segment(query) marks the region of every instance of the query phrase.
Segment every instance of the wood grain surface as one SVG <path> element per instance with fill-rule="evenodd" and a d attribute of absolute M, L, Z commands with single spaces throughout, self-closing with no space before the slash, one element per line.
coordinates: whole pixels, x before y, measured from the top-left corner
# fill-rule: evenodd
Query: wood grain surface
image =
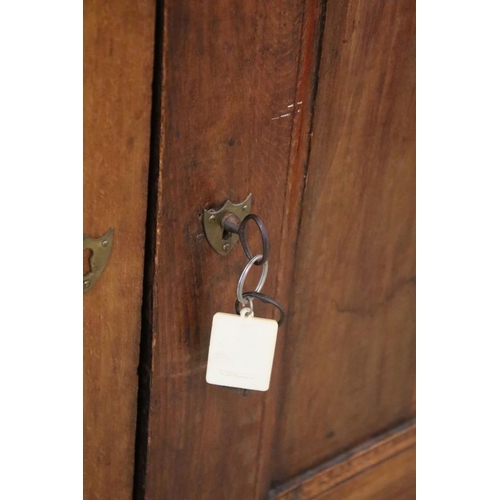
<path fill-rule="evenodd" d="M 302 104 L 295 117 L 293 124 L 286 189 L 283 223 L 277 249 L 279 253 L 276 261 L 277 277 L 276 296 L 279 297 L 288 314 L 290 307 L 290 292 L 292 284 L 303 195 L 310 150 L 310 134 L 317 88 L 319 53 L 322 39 L 325 8 L 324 1 L 314 1 L 304 2 L 298 72 L 295 101 Z M 275 460 L 275 438 L 277 419 L 280 418 L 278 403 L 282 386 L 281 371 L 284 347 L 290 322 L 287 320 L 281 328 L 276 347 L 272 383 L 264 401 L 260 440 L 255 493 L 255 499 L 259 500 L 265 498 L 272 484 L 273 464 Z"/>
<path fill-rule="evenodd" d="M 158 156 L 159 161 L 156 211 L 152 225 L 151 297 L 147 297 L 146 338 L 141 364 L 141 384 L 147 397 L 141 402 L 139 431 L 144 434 L 138 454 L 137 498 L 160 499 L 225 500 L 262 498 L 269 488 L 279 362 L 275 363 L 270 393 L 252 392 L 247 398 L 232 390 L 205 383 L 205 373 L 212 316 L 218 311 L 233 312 L 237 280 L 247 261 L 239 245 L 225 258 L 212 251 L 202 234 L 201 215 L 204 208 L 219 208 L 228 198 L 237 203 L 253 192 L 253 211 L 263 218 L 272 239 L 269 277 L 263 291 L 283 301 L 291 280 L 291 259 L 295 250 L 298 219 L 308 145 L 317 32 L 314 26 L 321 9 L 319 3 L 280 1 L 272 2 L 215 0 L 211 2 L 165 2 L 163 41 Z M 271 307 L 256 305 L 257 315 L 265 316 L 275 314 Z M 303 46 L 313 53 L 301 58 Z M 259 248 L 255 236 L 250 241 L 252 248 Z M 247 283 L 249 287 L 256 282 L 256 272 Z M 280 328 L 280 343 L 285 334 Z"/>
<path fill-rule="evenodd" d="M 143 258 L 149 152 L 155 4 L 154 0 L 138 2 L 127 0 L 84 0 L 84 232 L 90 236 L 101 237 L 110 227 L 114 227 L 114 244 L 108 264 L 98 282 L 84 297 L 84 499 L 125 500 L 132 497 L 137 389 L 137 368 L 139 356 L 140 321 L 143 274 Z"/>
<path fill-rule="evenodd" d="M 416 447 L 414 446 L 365 471 L 359 475 L 314 498 L 318 500 L 415 500 L 416 496 Z"/>
<path fill-rule="evenodd" d="M 414 416 L 415 352 L 415 7 L 414 1 L 366 2 L 358 0 L 328 2 L 313 126 L 311 148 L 295 266 L 295 273 L 284 356 L 284 367 L 273 476 L 274 483 L 278 484 Z"/>
<path fill-rule="evenodd" d="M 268 500 L 310 500 L 318 498 L 346 498 L 350 498 L 353 493 L 358 494 L 352 498 L 368 499 L 375 498 L 385 499 L 402 498 L 398 495 L 389 495 L 388 492 L 404 487 L 406 498 L 411 498 L 411 494 L 415 495 L 415 460 L 416 432 L 415 421 L 410 421 L 359 446 L 293 479 L 269 493 Z M 409 455 L 405 455 L 404 460 L 400 461 L 400 455 L 410 451 Z M 405 478 L 400 485 L 396 484 L 400 478 Z M 383 464 L 387 462 L 391 464 L 388 468 Z M 374 475 L 372 469 L 377 471 Z M 407 459 L 413 456 L 413 460 Z"/>

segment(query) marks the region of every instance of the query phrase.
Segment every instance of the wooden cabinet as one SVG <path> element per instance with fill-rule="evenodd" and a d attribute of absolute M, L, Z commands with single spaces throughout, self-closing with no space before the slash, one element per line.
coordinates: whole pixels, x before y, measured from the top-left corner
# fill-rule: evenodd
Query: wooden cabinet
<path fill-rule="evenodd" d="M 108 265 L 95 287 L 85 295 L 84 488 L 86 499 L 141 500 L 386 499 L 415 497 L 415 2 L 398 2 L 253 0 L 204 2 L 85 0 L 84 108 L 85 176 L 84 231 L 97 238 L 113 225 L 116 238 Z M 251 191 L 254 211 L 264 220 L 272 240 L 269 277 L 264 290 L 284 304 L 288 318 L 279 333 L 270 391 L 246 395 L 206 383 L 205 374 L 212 316 L 217 311 L 233 311 L 236 283 L 246 261 L 239 244 L 226 258 L 213 251 L 204 237 L 201 216 L 205 208 L 219 208 L 226 199 L 242 202 Z M 272 307 L 255 305 L 260 316 L 273 315 Z"/>

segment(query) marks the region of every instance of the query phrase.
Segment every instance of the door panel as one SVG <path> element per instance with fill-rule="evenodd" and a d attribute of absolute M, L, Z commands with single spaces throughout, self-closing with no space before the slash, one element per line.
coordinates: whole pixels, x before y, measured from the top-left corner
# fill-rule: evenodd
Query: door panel
<path fill-rule="evenodd" d="M 166 2 L 161 23 L 163 27 L 156 210 L 151 225 L 152 246 L 146 336 L 149 341 L 142 364 L 145 393 L 140 429 L 144 434 L 138 456 L 142 459 L 138 482 L 140 495 L 153 500 L 168 492 L 175 498 L 263 498 L 270 486 L 286 480 L 414 416 L 414 3 L 340 2 L 317 4 L 274 2 L 237 4 L 220 1 L 207 4 Z M 228 389 L 207 385 L 204 378 L 211 320 L 215 311 L 232 311 L 235 283 L 245 261 L 238 247 L 225 259 L 211 250 L 204 238 L 200 220 L 203 208 L 219 207 L 227 198 L 241 202 L 252 191 L 254 195 L 254 211 L 263 217 L 276 244 L 266 291 L 282 301 L 290 312 L 287 324 L 280 332 L 272 386 L 268 394 L 253 393 L 246 398 Z M 315 74 L 318 44 L 322 51 L 319 72 Z M 319 42 L 325 12 L 324 40 Z M 319 92 L 314 105 L 316 76 Z"/>
<path fill-rule="evenodd" d="M 153 0 L 138 2 L 115 0 L 100 1 L 84 0 L 84 232 L 94 238 L 104 235 L 110 227 L 114 227 L 114 243 L 106 269 L 92 289 L 84 295 L 84 499 L 130 500 L 132 496 L 139 349 L 148 168 L 155 8 Z"/>
<path fill-rule="evenodd" d="M 293 253 L 309 128 L 312 61 L 300 59 L 302 44 L 314 51 L 316 39 L 312 26 L 320 9 L 313 2 L 306 13 L 304 2 L 216 1 L 208 2 L 165 2 L 163 44 L 157 210 L 151 233 L 154 248 L 148 318 L 150 328 L 149 359 L 143 359 L 143 383 L 149 397 L 139 425 L 145 434 L 140 451 L 139 497 L 149 499 L 260 499 L 269 487 L 259 481 L 262 474 L 270 475 L 269 466 L 265 470 L 259 465 L 270 460 L 273 439 L 267 431 L 274 421 L 274 400 L 268 404 L 270 394 L 253 392 L 247 398 L 232 390 L 206 384 L 205 373 L 212 316 L 216 311 L 233 312 L 237 279 L 247 261 L 239 245 L 225 258 L 212 251 L 204 237 L 201 221 L 203 208 L 218 208 L 229 198 L 237 203 L 253 192 L 253 211 L 263 218 L 272 240 L 269 276 L 264 291 L 281 300 L 290 277 L 281 273 L 281 266 L 292 267 L 287 259 Z M 272 309 L 255 307 L 261 315 L 272 314 Z M 258 240 L 251 240 L 251 248 L 257 248 Z"/>
<path fill-rule="evenodd" d="M 413 1 L 374 2 L 350 1 L 328 2 L 306 187 L 298 242 L 290 317 L 285 348 L 281 411 L 276 432 L 277 442 L 273 480 L 280 483 L 414 416 L 415 354 L 415 6 Z"/>

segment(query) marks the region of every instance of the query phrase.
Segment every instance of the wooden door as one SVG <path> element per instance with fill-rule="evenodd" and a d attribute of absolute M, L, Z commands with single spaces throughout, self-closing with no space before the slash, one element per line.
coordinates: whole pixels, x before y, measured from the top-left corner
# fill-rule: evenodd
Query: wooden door
<path fill-rule="evenodd" d="M 130 499 L 133 483 L 137 402 L 137 368 L 139 357 L 146 210 L 149 157 L 155 9 L 154 0 L 135 2 L 116 0 L 84 0 L 84 232 L 96 239 L 106 234 L 110 227 L 114 227 L 114 239 L 110 257 L 103 273 L 91 290 L 84 294 L 84 498 L 89 499 Z"/>
<path fill-rule="evenodd" d="M 90 424 L 86 438 L 86 497 L 142 500 L 385 499 L 415 498 L 415 1 L 312 0 L 177 2 L 166 0 L 154 5 L 126 1 L 112 6 L 123 13 L 123 25 L 115 19 L 106 37 L 119 40 L 120 53 L 90 49 L 95 66 L 90 68 L 93 100 L 85 99 L 90 112 L 123 117 L 105 130 L 117 130 L 124 147 L 101 142 L 101 151 L 117 169 L 122 186 L 108 195 L 124 233 L 135 244 L 117 251 L 89 299 L 85 332 L 107 327 L 108 337 L 93 337 L 86 350 L 86 419 Z M 251 191 L 254 211 L 264 220 L 271 237 L 270 272 L 264 291 L 280 301 L 287 311 L 286 323 L 280 328 L 270 390 L 247 394 L 205 383 L 205 374 L 212 316 L 217 311 L 233 311 L 236 282 L 247 260 L 239 245 L 225 258 L 213 251 L 205 238 L 201 220 L 204 208 L 218 208 L 228 199 L 242 202 Z M 100 407 L 115 414 L 122 447 L 114 450 L 106 422 L 94 418 Z M 92 23 L 85 36 L 107 23 L 105 7 L 88 2 Z M 112 74 L 114 67 L 120 82 L 108 104 L 97 91 Z M 96 236 L 114 224 L 118 243 L 118 222 L 91 215 Z M 112 388 L 113 370 L 119 349 L 121 386 Z M 118 269 L 125 265 L 133 274 L 125 293 Z M 135 196 L 132 204 L 119 203 L 119 191 L 127 189 Z M 256 305 L 257 315 L 274 315 L 271 307 Z M 97 187 L 88 190 L 88 207 L 99 197 Z M 153 26 L 156 19 L 154 70 L 153 65 Z M 133 52 L 134 66 L 122 65 Z M 112 392 L 124 401 L 108 402 Z M 146 175 L 149 179 L 146 224 Z M 97 363 L 96 345 L 102 347 Z M 106 476 L 114 481 L 103 487 Z M 107 464 L 95 461 L 105 455 Z"/>

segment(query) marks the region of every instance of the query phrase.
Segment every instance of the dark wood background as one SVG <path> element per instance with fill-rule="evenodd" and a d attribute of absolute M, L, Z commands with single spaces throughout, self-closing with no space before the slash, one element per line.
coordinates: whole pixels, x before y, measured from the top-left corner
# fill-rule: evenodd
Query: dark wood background
<path fill-rule="evenodd" d="M 143 3 L 85 0 L 85 32 L 85 231 L 98 237 L 114 224 L 116 247 L 104 274 L 85 300 L 85 498 L 211 500 L 415 498 L 415 0 L 366 2 L 360 0 L 320 1 L 160 1 Z M 252 191 L 253 209 L 264 221 L 271 236 L 270 273 L 264 291 L 282 301 L 289 316 L 280 331 L 270 391 L 247 395 L 204 382 L 212 315 L 218 311 L 232 312 L 237 280 L 246 260 L 239 244 L 226 258 L 215 253 L 205 240 L 200 218 L 204 208 L 219 208 L 227 198 L 240 202 Z M 104 197 L 93 180 L 98 175 L 109 188 Z M 274 311 L 263 305 L 256 313 L 269 316 Z M 118 275 L 123 266 L 131 272 L 125 281 Z"/>

